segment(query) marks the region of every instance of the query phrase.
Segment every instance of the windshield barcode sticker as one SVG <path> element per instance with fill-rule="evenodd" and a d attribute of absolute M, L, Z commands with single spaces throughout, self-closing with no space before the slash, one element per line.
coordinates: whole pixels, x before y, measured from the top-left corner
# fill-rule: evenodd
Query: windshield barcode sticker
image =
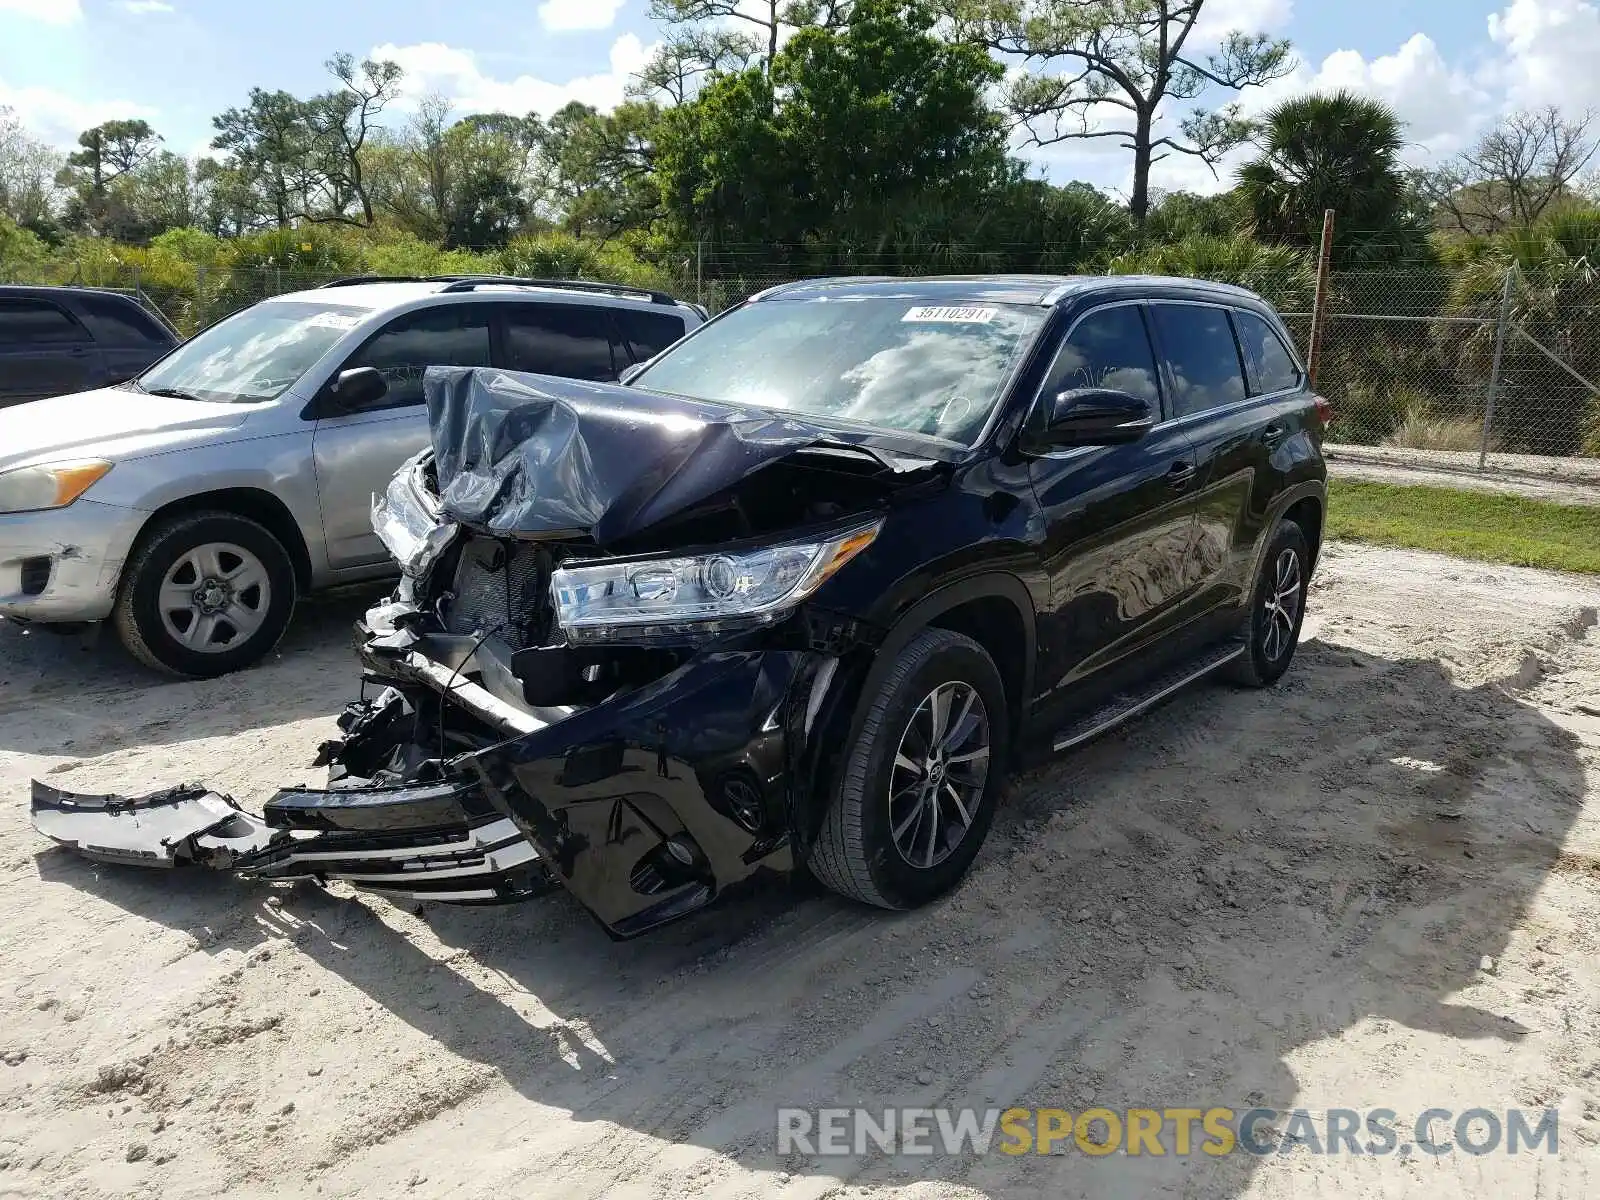
<path fill-rule="evenodd" d="M 326 311 L 312 315 L 305 320 L 308 327 L 348 330 L 357 327 L 363 320 L 363 314 L 343 312 Z"/>
<path fill-rule="evenodd" d="M 909 309 L 902 318 L 902 322 L 959 323 L 989 323 L 994 317 L 997 310 L 991 307 L 920 306 Z"/>

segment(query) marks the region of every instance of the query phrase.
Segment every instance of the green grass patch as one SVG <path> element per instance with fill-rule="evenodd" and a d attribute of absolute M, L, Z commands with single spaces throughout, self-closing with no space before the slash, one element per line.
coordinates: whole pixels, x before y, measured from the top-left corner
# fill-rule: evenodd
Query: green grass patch
<path fill-rule="evenodd" d="M 1326 536 L 1334 538 L 1429 550 L 1487 561 L 1577 572 L 1600 573 L 1600 507 L 1564 505 L 1512 495 L 1424 486 L 1407 486 L 1339 479 L 1331 480 Z"/>

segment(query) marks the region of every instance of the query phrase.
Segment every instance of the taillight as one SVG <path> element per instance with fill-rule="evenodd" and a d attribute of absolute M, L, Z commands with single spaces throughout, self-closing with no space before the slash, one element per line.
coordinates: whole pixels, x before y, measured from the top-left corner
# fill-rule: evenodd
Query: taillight
<path fill-rule="evenodd" d="M 1314 402 L 1318 418 L 1324 428 L 1330 425 L 1334 416 L 1331 404 L 1324 397 L 1316 396 Z"/>

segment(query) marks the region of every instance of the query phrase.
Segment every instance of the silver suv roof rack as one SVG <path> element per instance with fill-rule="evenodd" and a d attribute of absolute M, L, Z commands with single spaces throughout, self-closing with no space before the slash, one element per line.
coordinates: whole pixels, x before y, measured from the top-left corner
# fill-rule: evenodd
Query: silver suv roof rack
<path fill-rule="evenodd" d="M 341 277 L 322 284 L 321 288 L 332 288 L 372 283 L 399 282 L 444 283 L 441 293 L 470 291 L 480 286 L 517 286 L 540 287 L 644 299 L 656 304 L 677 306 L 678 301 L 669 294 L 648 288 L 586 280 L 534 278 L 484 274 L 408 276 L 384 276 L 374 275 Z"/>

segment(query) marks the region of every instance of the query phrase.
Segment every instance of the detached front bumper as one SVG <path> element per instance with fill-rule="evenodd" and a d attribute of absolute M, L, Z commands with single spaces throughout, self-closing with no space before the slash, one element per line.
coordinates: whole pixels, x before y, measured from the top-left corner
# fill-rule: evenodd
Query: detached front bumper
<path fill-rule="evenodd" d="M 122 567 L 147 514 L 137 510 L 80 499 L 67 507 L 48 511 L 0 515 L 0 615 L 26 621 L 67 622 L 102 620 L 111 612 Z"/>
<path fill-rule="evenodd" d="M 572 892 L 615 937 L 630 936 L 699 908 L 754 875 L 791 871 L 796 847 L 814 826 L 811 746 L 835 672 L 836 660 L 814 651 L 747 649 L 705 652 L 646 686 L 584 708 L 530 708 L 504 699 L 493 655 L 482 653 L 469 662 L 457 662 L 459 639 L 371 637 L 361 652 L 368 680 L 396 687 L 426 690 L 495 729 L 503 741 L 455 760 L 451 766 L 474 779 L 497 811 L 510 818 L 538 853 L 544 868 Z"/>
<path fill-rule="evenodd" d="M 587 707 L 538 708 L 512 702 L 493 654 L 462 647 L 462 639 L 420 637 L 392 628 L 369 635 L 362 649 L 365 680 L 385 688 L 376 701 L 353 704 L 340 720 L 346 736 L 323 747 L 338 776 L 329 788 L 281 790 L 257 816 L 204 787 L 181 787 L 138 798 L 75 795 L 34 783 L 34 827 L 59 844 L 101 861 L 168 868 L 192 862 L 263 879 L 337 879 L 394 897 L 458 903 L 514 902 L 563 884 L 614 937 L 629 937 L 702 907 L 726 891 L 764 873 L 787 873 L 818 822 L 812 804 L 817 741 L 838 699 L 834 658 L 811 650 L 737 649 L 698 654 L 653 682 Z M 418 753 L 447 719 L 453 730 L 471 726 L 480 747 L 447 760 Z M 405 783 L 391 782 L 399 762 L 409 762 Z"/>

